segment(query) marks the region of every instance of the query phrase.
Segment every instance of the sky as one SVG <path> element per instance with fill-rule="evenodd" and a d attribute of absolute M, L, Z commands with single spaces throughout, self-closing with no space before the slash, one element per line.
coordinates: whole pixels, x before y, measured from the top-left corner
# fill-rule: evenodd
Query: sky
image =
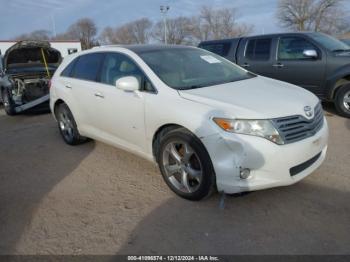
<path fill-rule="evenodd" d="M 254 25 L 254 33 L 258 34 L 265 33 L 280 32 L 284 30 L 279 27 L 275 17 L 278 0 L 99 0 L 0 0 L 0 10 L 2 10 L 0 18 L 0 40 L 5 40 L 10 39 L 18 35 L 36 30 L 43 29 L 60 33 L 64 32 L 70 24 L 74 23 L 78 19 L 84 17 L 92 18 L 96 23 L 100 31 L 106 26 L 117 26 L 130 21 L 143 17 L 147 17 L 154 21 L 157 21 L 162 18 L 159 10 L 159 5 L 170 5 L 169 17 L 174 17 L 182 15 L 189 16 L 197 14 L 201 6 L 206 5 L 219 8 L 236 8 L 239 15 L 239 21 L 245 23 Z"/>

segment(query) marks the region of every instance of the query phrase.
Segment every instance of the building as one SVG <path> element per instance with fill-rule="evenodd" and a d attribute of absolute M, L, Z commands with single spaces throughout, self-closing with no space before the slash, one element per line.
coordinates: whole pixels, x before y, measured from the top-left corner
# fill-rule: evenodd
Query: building
<path fill-rule="evenodd" d="M 51 45 L 51 47 L 56 49 L 61 52 L 62 57 L 64 57 L 70 54 L 81 51 L 82 50 L 80 41 L 67 41 L 61 40 L 63 41 L 49 41 Z M 7 49 L 8 49 L 16 43 L 18 42 L 16 41 L 10 41 L 0 40 L 0 55 L 4 55 Z"/>

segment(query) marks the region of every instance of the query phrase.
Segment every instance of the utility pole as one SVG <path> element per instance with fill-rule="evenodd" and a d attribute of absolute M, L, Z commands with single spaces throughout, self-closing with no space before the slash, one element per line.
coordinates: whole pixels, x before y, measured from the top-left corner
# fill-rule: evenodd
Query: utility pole
<path fill-rule="evenodd" d="M 161 12 L 163 16 L 164 28 L 164 43 L 167 44 L 167 18 L 166 16 L 170 8 L 169 6 L 162 6 L 164 5 L 160 6 L 160 12 Z"/>
<path fill-rule="evenodd" d="M 56 31 L 56 26 L 54 14 L 52 12 L 51 16 L 52 28 L 53 32 L 53 36 L 56 37 L 57 36 Z"/>

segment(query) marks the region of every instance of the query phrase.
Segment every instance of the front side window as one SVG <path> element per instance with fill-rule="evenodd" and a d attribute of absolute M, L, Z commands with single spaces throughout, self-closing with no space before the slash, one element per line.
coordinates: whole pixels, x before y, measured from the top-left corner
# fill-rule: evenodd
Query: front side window
<path fill-rule="evenodd" d="M 253 39 L 249 40 L 247 46 L 245 54 L 245 57 L 251 60 L 268 60 L 270 59 L 271 47 L 272 39 L 270 38 L 266 38 L 262 39 Z"/>
<path fill-rule="evenodd" d="M 176 48 L 166 48 L 155 50 L 140 51 L 138 54 L 162 81 L 167 85 L 175 89 L 182 90 L 198 88 L 214 85 L 222 84 L 247 79 L 253 77 L 253 75 L 218 55 L 206 51 L 201 49 L 191 48 Z"/>
<path fill-rule="evenodd" d="M 108 53 L 106 55 L 101 69 L 100 82 L 106 84 L 115 86 L 117 80 L 123 77 L 132 76 L 136 77 L 139 81 L 141 88 L 141 90 L 151 92 L 155 91 L 152 85 L 147 79 L 142 71 L 130 58 L 122 54 L 116 53 Z"/>
<path fill-rule="evenodd" d="M 307 40 L 301 37 L 283 37 L 279 39 L 278 54 L 278 59 L 281 60 L 293 60 L 310 59 L 309 57 L 305 57 L 304 52 L 304 51 L 309 50 L 316 50 L 315 46 Z"/>
<path fill-rule="evenodd" d="M 88 54 L 80 56 L 74 68 L 74 70 L 73 77 L 76 78 L 84 80 L 92 81 L 96 81 L 98 72 L 104 55 L 101 53 L 94 53 L 92 54 Z"/>

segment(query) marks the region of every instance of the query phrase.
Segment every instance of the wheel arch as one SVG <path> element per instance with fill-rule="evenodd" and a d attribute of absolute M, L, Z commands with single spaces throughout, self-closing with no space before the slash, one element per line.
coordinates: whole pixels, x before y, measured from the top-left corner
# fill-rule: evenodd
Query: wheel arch
<path fill-rule="evenodd" d="M 9 89 L 9 85 L 7 85 L 1 84 L 0 87 L 0 96 L 2 99 L 2 94 L 4 91 Z"/>
<path fill-rule="evenodd" d="M 64 100 L 60 99 L 57 99 L 54 104 L 53 109 L 54 116 L 56 117 L 56 111 L 59 105 L 62 104 L 66 104 Z"/>
<path fill-rule="evenodd" d="M 346 64 L 338 68 L 329 74 L 328 75 L 326 82 L 326 90 L 325 95 L 326 95 L 325 99 L 330 101 L 334 101 L 335 98 L 337 93 L 341 87 L 342 86 L 346 83 L 350 82 L 350 64 Z"/>
<path fill-rule="evenodd" d="M 335 83 L 331 91 L 331 95 L 330 97 L 333 101 L 336 97 L 337 93 L 341 88 L 343 86 L 347 84 L 350 84 L 350 74 L 349 74 L 347 75 L 346 75 L 338 79 Z"/>
<path fill-rule="evenodd" d="M 172 123 L 167 123 L 169 124 L 164 124 L 157 129 L 153 136 L 152 141 L 152 153 L 155 160 L 160 146 L 160 142 L 162 137 L 169 132 L 173 130 L 183 128 L 187 130 L 192 133 L 192 132 L 183 126 L 178 124 Z"/>
<path fill-rule="evenodd" d="M 155 159 L 156 159 L 158 151 L 160 147 L 160 142 L 162 137 L 168 133 L 174 130 L 178 129 L 182 129 L 184 130 L 198 139 L 202 144 L 206 151 L 207 151 L 207 149 L 201 138 L 202 138 L 198 133 L 194 131 L 182 124 L 172 123 L 168 123 L 160 126 L 154 133 L 152 139 L 152 154 L 154 158 Z"/>

